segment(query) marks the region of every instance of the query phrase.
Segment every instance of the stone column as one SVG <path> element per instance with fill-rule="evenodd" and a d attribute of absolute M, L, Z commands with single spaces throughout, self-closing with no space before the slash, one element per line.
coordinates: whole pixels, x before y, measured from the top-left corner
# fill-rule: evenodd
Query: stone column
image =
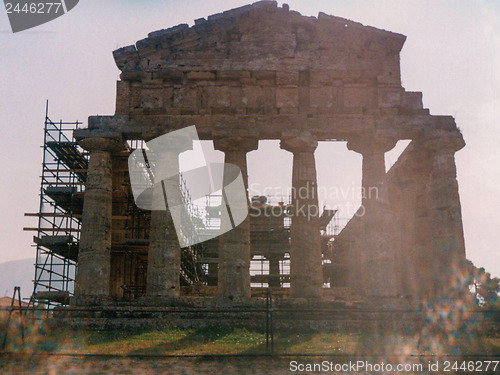
<path fill-rule="evenodd" d="M 430 204 L 429 208 L 432 239 L 432 258 L 428 260 L 434 267 L 434 286 L 434 296 L 451 297 L 462 294 L 467 287 L 463 284 L 466 258 L 462 220 L 454 153 L 466 145 L 461 137 L 427 139 L 424 144 L 429 153 L 431 165 L 429 180 Z"/>
<path fill-rule="evenodd" d="M 75 292 L 75 304 L 92 305 L 105 303 L 109 299 L 110 287 L 111 226 L 112 216 L 112 152 L 123 148 L 122 140 L 115 138 L 96 138 L 85 138 L 79 142 L 81 147 L 89 151 L 90 155 L 87 176 L 82 218 L 81 234 L 79 246 L 78 263 Z"/>
<path fill-rule="evenodd" d="M 171 212 L 168 208 L 168 203 L 166 197 L 166 191 L 169 195 L 177 193 L 177 197 L 168 196 L 171 201 L 182 202 L 179 180 L 179 151 L 186 151 L 192 149 L 192 140 L 175 137 L 182 145 L 176 144 L 177 151 L 167 150 L 161 141 L 158 145 L 153 141 L 148 142 L 151 152 L 155 153 L 157 166 L 161 168 L 161 174 L 172 177 L 159 181 L 155 181 L 155 187 L 152 198 L 153 208 L 157 209 L 152 211 L 150 227 L 146 285 L 147 299 L 159 299 L 180 296 L 181 249 Z"/>
<path fill-rule="evenodd" d="M 250 297 L 250 276 L 249 272 L 251 256 L 250 245 L 250 224 L 248 216 L 242 223 L 232 230 L 220 236 L 219 243 L 218 293 L 219 297 L 233 301 L 247 301 Z M 239 167 L 241 171 L 245 187 L 248 188 L 248 181 L 246 153 L 258 148 L 258 140 L 254 139 L 238 137 L 228 137 L 214 140 L 214 148 L 225 153 L 225 163 L 233 164 Z"/>
<path fill-rule="evenodd" d="M 362 244 L 361 269 L 363 281 L 362 283 L 365 295 L 373 297 L 395 297 L 398 293 L 397 273 L 395 267 L 395 245 L 392 239 L 394 231 L 390 228 L 391 218 L 391 212 L 388 200 L 388 190 L 386 182 L 385 162 L 384 154 L 395 146 L 396 140 L 389 138 L 374 136 L 365 136 L 357 139 L 349 140 L 347 147 L 351 150 L 361 153 L 363 157 L 362 168 L 362 189 L 363 193 L 361 215 L 363 212 L 362 222 L 364 237 Z"/>
<path fill-rule="evenodd" d="M 293 153 L 292 184 L 292 194 L 291 201 L 293 212 L 291 228 L 291 245 L 290 249 L 291 267 L 290 271 L 291 281 L 291 297 L 298 298 L 321 298 L 323 281 L 322 274 L 322 262 L 321 241 L 319 223 L 319 213 L 316 170 L 314 152 L 317 146 L 317 141 L 308 134 L 302 135 L 281 140 L 281 148 Z"/>

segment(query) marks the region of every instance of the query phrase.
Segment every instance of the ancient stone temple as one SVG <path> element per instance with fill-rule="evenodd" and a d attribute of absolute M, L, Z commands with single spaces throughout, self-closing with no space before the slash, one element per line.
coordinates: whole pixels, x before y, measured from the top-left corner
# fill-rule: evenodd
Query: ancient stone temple
<path fill-rule="evenodd" d="M 322 13 L 309 18 L 273 1 L 263 1 L 196 20 L 194 26 L 182 25 L 150 33 L 147 38 L 113 52 L 121 74 L 117 86 L 116 114 L 89 117 L 88 128 L 74 131 L 74 137 L 89 154 L 78 257 L 75 303 L 89 305 L 140 297 L 168 301 L 190 294 L 245 302 L 258 293 L 251 283 L 261 282 L 290 298 L 323 299 L 329 288 L 345 287 L 363 297 L 388 298 L 411 296 L 416 300 L 448 296 L 463 288 L 461 280 L 465 251 L 454 154 L 465 144 L 452 116 L 433 116 L 423 107 L 421 92 L 406 92 L 400 81 L 400 52 L 407 37 Z M 258 140 L 281 140 L 281 148 L 293 154 L 292 186 L 295 191 L 305 186 L 307 194 L 292 194 L 291 202 L 279 202 L 284 209 L 281 216 L 251 216 L 232 231 L 191 248 L 181 248 L 168 212 L 143 212 L 130 203 L 130 185 L 126 161 L 136 141 L 148 141 L 163 134 L 196 124 L 200 139 L 213 141 L 214 148 L 225 153 L 226 162 L 239 166 L 247 185 L 247 153 L 258 148 Z M 312 217 L 285 207 L 318 206 L 315 151 L 319 141 L 346 141 L 349 150 L 362 154 L 362 187 L 366 193 L 359 212 L 337 236 L 325 238 L 324 229 L 333 213 L 316 211 Z M 412 140 L 395 165 L 386 174 L 384 156 L 400 140 Z M 250 262 L 256 255 L 268 261 L 268 272 L 258 277 L 249 275 Z M 264 197 L 249 198 L 250 210 L 264 211 L 273 207 Z M 289 259 L 289 274 L 282 266 L 284 258 Z"/>

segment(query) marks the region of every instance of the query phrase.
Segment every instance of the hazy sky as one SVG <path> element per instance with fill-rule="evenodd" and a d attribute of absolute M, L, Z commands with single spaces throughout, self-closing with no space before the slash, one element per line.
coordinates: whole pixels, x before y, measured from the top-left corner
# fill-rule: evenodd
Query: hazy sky
<path fill-rule="evenodd" d="M 63 17 L 28 31 L 12 35 L 5 10 L 0 9 L 0 123 L 2 129 L 0 141 L 0 262 L 33 257 L 36 250 L 31 247 L 33 232 L 23 232 L 21 228 L 36 226 L 36 219 L 22 216 L 26 212 L 38 211 L 45 99 L 50 100 L 50 116 L 53 120 L 86 121 L 89 115 L 114 113 L 115 88 L 119 73 L 112 57 L 112 51 L 146 37 L 149 32 L 183 23 L 193 24 L 194 19 L 247 4 L 239 0 L 212 1 L 172 0 L 140 1 L 122 0 L 81 0 L 79 5 Z M 463 133 L 468 146 L 456 154 L 468 259 L 500 277 L 500 257 L 498 246 L 500 239 L 498 212 L 500 208 L 500 133 L 498 121 L 500 114 L 500 2 L 496 0 L 418 0 L 318 0 L 296 1 L 287 1 L 291 9 L 315 17 L 320 11 L 407 35 L 407 40 L 401 54 L 402 82 L 407 91 L 423 91 L 424 106 L 434 114 L 452 114 Z M 344 143 L 320 144 L 316 153 L 319 184 L 346 189 L 359 186 L 361 177 L 361 156 L 347 149 Z M 277 142 L 261 142 L 259 149 L 249 155 L 250 184 L 256 186 L 282 186 L 291 182 L 291 154 L 280 150 Z M 355 198 L 345 201 L 333 199 L 323 203 L 333 207 L 357 203 Z M 396 160 L 398 150 L 387 155 L 389 165 Z"/>

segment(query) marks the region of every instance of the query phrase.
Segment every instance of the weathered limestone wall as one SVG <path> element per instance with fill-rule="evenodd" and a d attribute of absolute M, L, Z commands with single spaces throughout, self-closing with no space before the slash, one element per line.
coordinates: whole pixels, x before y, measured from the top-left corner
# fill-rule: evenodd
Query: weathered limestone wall
<path fill-rule="evenodd" d="M 394 274 L 397 288 L 395 292 L 403 296 L 412 296 L 423 299 L 448 296 L 463 290 L 463 263 L 465 259 L 465 252 L 456 169 L 453 156 L 454 152 L 463 146 L 463 140 L 457 138 L 452 141 L 444 139 L 437 141 L 431 141 L 431 146 L 425 146 L 430 142 L 419 140 L 411 142 L 394 166 L 387 172 L 387 184 L 390 209 L 390 227 L 392 231 L 388 244 L 394 253 Z M 365 227 L 366 216 L 355 216 L 339 235 L 339 240 L 347 249 L 346 254 L 349 271 L 349 285 L 362 295 L 370 295 L 370 275 L 373 269 L 365 266 L 367 259 L 372 258 L 373 247 L 366 236 Z"/>
<path fill-rule="evenodd" d="M 363 197 L 362 202 L 363 218 L 360 228 L 363 253 L 359 259 L 361 269 L 366 273 L 363 279 L 363 288 L 367 296 L 388 297 L 393 297 L 397 295 L 397 281 L 395 277 L 395 253 L 392 245 L 394 232 L 391 226 L 391 213 L 386 179 L 385 164 L 385 153 L 394 147 L 397 141 L 393 138 L 380 136 L 366 131 L 358 137 L 348 140 L 347 148 L 362 154 L 362 185 Z"/>
<path fill-rule="evenodd" d="M 413 141 L 405 150 L 398 161 L 388 173 L 388 184 L 394 218 L 393 224 L 399 236 L 397 248 L 397 269 L 401 287 L 399 292 L 403 295 L 414 295 L 424 298 L 429 297 L 433 287 L 432 283 L 435 259 L 432 249 L 430 198 L 429 176 L 431 167 L 427 151 L 419 141 Z"/>
<path fill-rule="evenodd" d="M 465 263 L 466 258 L 461 210 L 454 153 L 464 146 L 463 140 L 459 139 L 441 138 L 436 138 L 425 141 L 425 148 L 430 157 L 431 169 L 429 178 L 430 196 L 430 214 L 432 241 L 434 294 L 439 296 L 454 297 L 463 293 L 468 286 L 464 283 L 464 279 L 466 270 Z"/>

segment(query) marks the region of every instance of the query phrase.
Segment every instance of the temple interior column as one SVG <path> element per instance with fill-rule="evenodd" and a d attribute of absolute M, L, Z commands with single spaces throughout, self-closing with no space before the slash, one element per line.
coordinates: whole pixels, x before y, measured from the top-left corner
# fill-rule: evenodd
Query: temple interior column
<path fill-rule="evenodd" d="M 219 237 L 219 256 L 218 279 L 218 296 L 233 301 L 247 301 L 250 297 L 250 272 L 249 274 L 251 256 L 250 245 L 250 224 L 248 216 L 245 220 L 233 229 Z M 248 188 L 247 162 L 246 157 L 247 153 L 258 148 L 258 140 L 254 139 L 238 137 L 228 137 L 214 140 L 214 149 L 225 152 L 225 163 L 233 164 L 240 168 L 244 184 L 246 191 Z"/>
<path fill-rule="evenodd" d="M 321 298 L 323 281 L 322 274 L 322 262 L 321 243 L 319 223 L 319 214 L 317 180 L 314 152 L 318 144 L 316 140 L 309 135 L 286 138 L 281 141 L 281 148 L 293 153 L 292 184 L 292 193 L 291 202 L 293 213 L 291 227 L 291 240 L 290 255 L 291 297 L 298 298 Z"/>
<path fill-rule="evenodd" d="M 370 297 L 395 297 L 398 293 L 398 279 L 395 267 L 396 263 L 394 232 L 391 227 L 391 212 L 388 199 L 388 189 L 386 181 L 385 162 L 384 154 L 395 146 L 396 140 L 387 137 L 368 136 L 348 141 L 348 149 L 361 153 L 363 157 L 362 168 L 362 190 L 363 194 L 362 203 L 362 231 L 365 239 L 359 244 L 363 247 L 360 258 L 362 277 L 362 289 L 358 291 Z"/>
<path fill-rule="evenodd" d="M 83 207 L 81 233 L 79 247 L 75 294 L 76 304 L 92 305 L 105 303 L 109 299 L 110 287 L 111 234 L 112 208 L 112 153 L 124 147 L 120 138 L 96 138 L 85 138 L 79 141 L 80 146 L 89 151 L 90 156 L 89 161 Z"/>

